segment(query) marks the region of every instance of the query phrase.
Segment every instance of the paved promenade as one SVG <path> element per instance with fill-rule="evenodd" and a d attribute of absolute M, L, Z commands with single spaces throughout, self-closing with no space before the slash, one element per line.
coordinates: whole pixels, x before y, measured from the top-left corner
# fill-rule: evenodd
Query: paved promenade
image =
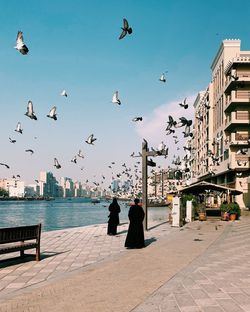
<path fill-rule="evenodd" d="M 120 226 L 118 235 L 114 237 L 106 235 L 106 225 L 98 225 L 72 229 L 42 233 L 42 260 L 37 263 L 29 258 L 24 263 L 17 260 L 3 260 L 11 255 L 0 256 L 0 311 L 82 311 L 91 312 L 132 311 L 136 312 L 173 311 L 189 312 L 194 311 L 250 311 L 250 251 L 249 247 L 250 235 L 250 218 L 244 217 L 242 221 L 233 223 L 220 221 L 194 222 L 182 228 L 173 228 L 167 223 L 152 227 L 145 235 L 147 247 L 139 250 L 128 250 L 123 247 L 127 229 L 127 223 Z"/>

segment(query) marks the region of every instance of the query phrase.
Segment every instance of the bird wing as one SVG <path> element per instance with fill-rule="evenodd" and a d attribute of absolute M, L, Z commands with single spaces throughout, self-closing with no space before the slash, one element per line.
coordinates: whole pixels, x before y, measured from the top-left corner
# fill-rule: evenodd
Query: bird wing
<path fill-rule="evenodd" d="M 128 22 L 126 18 L 123 18 L 123 28 L 127 30 L 128 30 L 129 26 Z"/>
<path fill-rule="evenodd" d="M 55 116 L 56 112 L 56 106 L 52 107 L 52 108 L 49 113 L 50 118 L 51 117 Z"/>
<path fill-rule="evenodd" d="M 119 40 L 123 39 L 126 35 L 127 34 L 127 30 L 125 29 L 123 29 L 122 32 L 119 37 Z"/>
<path fill-rule="evenodd" d="M 19 132 L 21 128 L 21 124 L 22 123 L 18 122 L 16 127 L 16 131 L 18 131 Z"/>
<path fill-rule="evenodd" d="M 32 101 L 28 101 L 27 112 L 29 115 L 33 115 L 34 111 L 33 110 L 33 105 Z"/>
<path fill-rule="evenodd" d="M 112 101 L 113 103 L 117 103 L 118 101 L 118 91 L 117 91 L 113 94 Z"/>
<path fill-rule="evenodd" d="M 18 31 L 16 41 L 17 47 L 22 46 L 24 44 L 23 39 L 23 33 L 20 31 Z"/>

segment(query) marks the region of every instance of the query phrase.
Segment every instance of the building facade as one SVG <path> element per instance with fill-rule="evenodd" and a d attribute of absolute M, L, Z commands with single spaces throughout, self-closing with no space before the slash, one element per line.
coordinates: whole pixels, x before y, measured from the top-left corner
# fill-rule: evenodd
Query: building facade
<path fill-rule="evenodd" d="M 249 160 L 250 138 L 250 51 L 240 51 L 240 40 L 224 40 L 221 45 L 211 65 L 212 75 L 212 80 L 206 90 L 199 93 L 194 103 L 195 115 L 193 149 L 195 155 L 192 162 L 192 170 L 194 173 L 192 182 L 203 180 L 217 184 L 237 189 L 243 192 L 243 195 L 237 196 L 237 201 L 241 207 L 250 207 L 250 165 Z"/>

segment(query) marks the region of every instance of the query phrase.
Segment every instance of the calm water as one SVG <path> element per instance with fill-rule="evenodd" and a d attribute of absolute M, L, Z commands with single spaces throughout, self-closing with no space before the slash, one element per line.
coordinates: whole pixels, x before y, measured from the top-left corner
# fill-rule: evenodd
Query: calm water
<path fill-rule="evenodd" d="M 42 231 L 48 231 L 97 224 L 106 223 L 108 220 L 108 207 L 111 202 L 103 201 L 97 204 L 91 203 L 89 199 L 81 198 L 73 198 L 71 199 L 58 199 L 51 201 L 0 201 L 0 227 L 8 227 L 42 223 Z M 148 220 L 154 220 L 154 221 L 167 219 L 167 212 L 166 208 L 149 208 Z M 128 221 L 128 216 L 127 218 L 129 208 L 125 202 L 119 202 L 121 208 L 120 221 Z"/>

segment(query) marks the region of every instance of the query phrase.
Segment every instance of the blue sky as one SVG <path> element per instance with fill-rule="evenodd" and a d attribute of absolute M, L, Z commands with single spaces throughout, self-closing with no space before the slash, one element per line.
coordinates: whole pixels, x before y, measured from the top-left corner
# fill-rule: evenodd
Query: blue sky
<path fill-rule="evenodd" d="M 158 124 L 158 118 L 167 120 L 168 115 L 180 109 L 177 104 L 186 97 L 191 105 L 197 92 L 206 88 L 211 78 L 210 65 L 223 39 L 240 38 L 242 50 L 250 50 L 250 1 L 244 0 L 238 4 L 231 0 L 196 1 L 138 0 L 116 1 L 46 1 L 0 1 L 1 28 L 0 33 L 0 83 L 1 129 L 0 144 L 1 148 L 0 161 L 10 165 L 10 171 L 0 165 L 0 178 L 20 174 L 23 180 L 31 184 L 42 170 L 52 171 L 57 177 L 66 176 L 82 181 L 88 178 L 97 179 L 101 174 L 110 175 L 108 167 L 111 161 L 115 161 L 117 172 L 121 163 L 133 164 L 134 160 L 129 156 L 133 151 L 138 152 L 141 148 L 142 137 L 146 137 L 150 146 L 157 146 L 163 139 L 173 152 L 173 139 L 153 125 Z M 30 51 L 28 55 L 24 56 L 14 49 L 18 29 L 24 32 L 24 40 Z M 124 16 L 133 29 L 133 34 L 118 41 Z M 24 116 L 28 100 L 32 100 L 38 120 L 34 121 Z M 50 120 L 45 116 L 53 105 L 57 105 L 58 121 Z M 76 165 L 69 161 L 80 149 L 84 151 L 85 159 L 80 159 Z M 122 103 L 119 107 L 111 103 L 112 95 L 117 89 Z M 89 146 L 83 141 L 92 133 L 98 138 L 94 146 Z M 24 130 L 22 135 L 17 134 L 14 130 L 18 120 L 22 123 Z M 162 83 L 158 80 L 162 71 L 168 71 L 166 84 Z M 54 156 L 61 162 L 62 169 L 56 170 L 53 166 Z M 134 116 L 143 116 L 143 123 L 135 124 L 131 120 Z M 33 157 L 23 151 L 31 147 L 35 152 Z M 61 97 L 60 92 L 64 89 L 68 90 L 68 98 Z M 157 160 L 165 168 L 171 160 Z M 15 144 L 9 143 L 8 137 L 18 140 Z M 183 115 L 192 113 L 179 111 Z"/>

